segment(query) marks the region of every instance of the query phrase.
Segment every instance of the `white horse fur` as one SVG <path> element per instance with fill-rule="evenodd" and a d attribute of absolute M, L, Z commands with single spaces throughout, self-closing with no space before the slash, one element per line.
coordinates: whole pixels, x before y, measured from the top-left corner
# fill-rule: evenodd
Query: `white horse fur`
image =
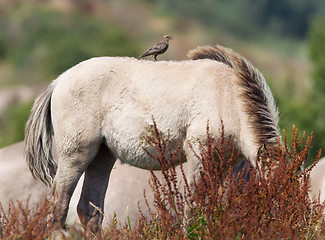
<path fill-rule="evenodd" d="M 312 197 L 318 198 L 319 196 L 320 198 L 320 202 L 321 202 L 325 201 L 325 157 L 321 158 L 312 170 L 310 174 L 311 187 L 311 191 Z"/>
<path fill-rule="evenodd" d="M 55 199 L 54 216 L 64 226 L 70 199 L 81 175 L 85 172 L 83 188 L 78 207 L 78 215 L 83 223 L 96 227 L 101 220 L 100 213 L 88 203 L 91 202 L 103 210 L 105 194 L 111 170 L 118 157 L 122 162 L 141 168 L 159 169 L 159 163 L 148 156 L 145 150 L 155 152 L 143 137 L 153 135 L 153 118 L 156 122 L 159 132 L 164 136 L 170 135 L 170 142 L 176 146 L 182 141 L 183 145 L 181 151 L 188 163 L 187 175 L 190 182 L 196 177 L 201 164 L 193 151 L 199 152 L 198 139 L 203 143 L 206 138 L 206 128 L 209 123 L 211 137 L 218 138 L 223 123 L 225 136 L 232 136 L 243 155 L 255 165 L 258 149 L 263 145 L 272 148 L 276 147 L 279 134 L 277 127 L 278 113 L 270 90 L 263 77 L 254 66 L 238 54 L 229 49 L 218 46 L 199 48 L 191 51 L 189 57 L 193 60 L 183 61 L 163 61 L 155 62 L 126 57 L 103 57 L 90 59 L 71 68 L 57 78 L 35 102 L 26 126 L 25 139 L 25 152 L 27 161 L 33 174 L 52 187 L 51 191 Z M 58 151 L 58 166 L 51 156 L 52 126 Z"/>

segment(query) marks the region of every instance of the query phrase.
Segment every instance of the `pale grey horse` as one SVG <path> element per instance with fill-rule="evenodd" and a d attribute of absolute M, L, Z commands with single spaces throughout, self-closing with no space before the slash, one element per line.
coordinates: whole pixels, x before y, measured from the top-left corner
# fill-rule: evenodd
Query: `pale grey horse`
<path fill-rule="evenodd" d="M 279 132 L 277 127 L 278 114 L 272 94 L 262 74 L 250 63 L 240 55 L 229 49 L 218 46 L 198 48 L 190 52 L 189 57 L 193 60 L 181 61 L 165 61 L 155 62 L 126 57 L 98 57 L 83 62 L 68 70 L 51 83 L 47 90 L 36 99 L 26 126 L 25 139 L 25 152 L 27 161 L 34 176 L 39 178 L 52 188 L 51 193 L 55 200 L 54 217 L 64 226 L 71 197 L 81 175 L 85 173 L 83 187 L 78 206 L 78 215 L 83 223 L 96 227 L 102 221 L 100 211 L 89 204 L 91 202 L 103 210 L 105 195 L 111 171 L 117 158 L 123 162 L 141 168 L 159 169 L 161 165 L 146 152 L 156 153 L 146 140 L 147 136 L 151 137 L 155 136 L 154 118 L 157 128 L 157 132 L 164 137 L 168 137 L 174 151 L 182 141 L 181 152 L 182 161 L 187 160 L 187 176 L 191 186 L 200 169 L 200 162 L 196 155 L 200 149 L 199 141 L 204 144 L 208 123 L 210 135 L 214 138 L 219 138 L 223 126 L 225 137 L 231 136 L 245 157 L 249 159 L 254 167 L 260 146 L 267 146 L 268 150 L 277 147 Z M 52 125 L 58 152 L 58 166 L 53 159 L 51 153 Z"/>

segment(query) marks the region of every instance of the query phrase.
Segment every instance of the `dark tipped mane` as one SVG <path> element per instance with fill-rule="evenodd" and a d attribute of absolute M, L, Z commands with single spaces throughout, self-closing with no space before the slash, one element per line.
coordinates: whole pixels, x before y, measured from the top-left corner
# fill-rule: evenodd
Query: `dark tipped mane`
<path fill-rule="evenodd" d="M 231 54 L 231 53 L 235 53 L 233 51 L 227 48 L 217 45 L 216 48 L 210 46 L 202 47 L 197 47 L 197 48 L 190 51 L 187 55 L 190 59 L 194 60 L 203 59 L 209 59 L 217 61 L 225 64 L 233 68 L 235 67 L 233 61 Z"/>
<path fill-rule="evenodd" d="M 277 142 L 279 135 L 277 127 L 278 119 L 278 114 L 272 94 L 263 76 L 252 64 L 239 54 L 228 48 L 217 45 L 216 47 L 199 47 L 189 52 L 187 56 L 192 60 L 205 59 L 209 59 L 224 63 L 235 70 L 239 78 L 239 86 L 243 89 L 239 93 L 244 102 L 244 107 L 249 116 L 249 122 L 252 130 L 257 136 L 256 143 L 260 146 L 264 144 L 274 146 Z"/>

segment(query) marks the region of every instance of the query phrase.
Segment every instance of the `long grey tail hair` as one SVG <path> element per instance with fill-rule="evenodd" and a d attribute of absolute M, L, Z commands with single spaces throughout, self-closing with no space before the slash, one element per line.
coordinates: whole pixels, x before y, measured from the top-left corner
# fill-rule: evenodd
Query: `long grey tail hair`
<path fill-rule="evenodd" d="M 239 95 L 243 102 L 244 110 L 249 116 L 249 124 L 256 137 L 256 143 L 259 146 L 266 144 L 273 148 L 276 145 L 279 137 L 279 131 L 277 127 L 278 123 L 278 113 L 272 93 L 263 76 L 252 64 L 239 54 L 228 48 L 218 45 L 214 47 L 209 46 L 205 47 L 199 47 L 190 51 L 187 56 L 192 60 L 205 59 L 211 59 L 225 64 L 234 69 L 238 77 Z"/>
<path fill-rule="evenodd" d="M 51 110 L 51 97 L 56 84 L 55 80 L 47 89 L 45 92 L 44 92 L 36 99 L 25 127 L 25 155 L 27 163 L 32 174 L 34 178 L 38 178 L 42 181 L 48 186 L 52 186 L 53 180 L 56 173 L 57 167 L 57 163 L 53 158 L 51 150 L 52 148 L 52 133 Z"/>

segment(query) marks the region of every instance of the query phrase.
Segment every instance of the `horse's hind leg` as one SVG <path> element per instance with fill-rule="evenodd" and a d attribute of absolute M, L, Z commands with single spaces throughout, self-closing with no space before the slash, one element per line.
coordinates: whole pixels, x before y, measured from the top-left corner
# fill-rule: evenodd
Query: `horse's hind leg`
<path fill-rule="evenodd" d="M 80 178 L 82 174 L 90 163 L 94 158 L 98 151 L 100 143 L 95 142 L 93 143 L 86 146 L 88 147 L 74 148 L 70 148 L 68 152 L 67 149 L 59 151 L 58 167 L 57 171 L 51 191 L 50 197 L 54 197 L 54 207 L 53 212 L 54 216 L 54 221 L 59 221 L 63 229 L 65 226 L 65 222 L 68 210 L 71 197 Z M 60 145 L 58 149 L 63 149 Z"/>
<path fill-rule="evenodd" d="M 77 209 L 79 217 L 81 221 L 85 226 L 89 226 L 93 232 L 95 232 L 102 220 L 102 216 L 104 204 L 104 200 L 108 184 L 109 176 L 116 159 L 111 153 L 109 149 L 103 144 L 102 144 L 95 158 L 86 169 L 82 192 L 78 205 Z"/>

